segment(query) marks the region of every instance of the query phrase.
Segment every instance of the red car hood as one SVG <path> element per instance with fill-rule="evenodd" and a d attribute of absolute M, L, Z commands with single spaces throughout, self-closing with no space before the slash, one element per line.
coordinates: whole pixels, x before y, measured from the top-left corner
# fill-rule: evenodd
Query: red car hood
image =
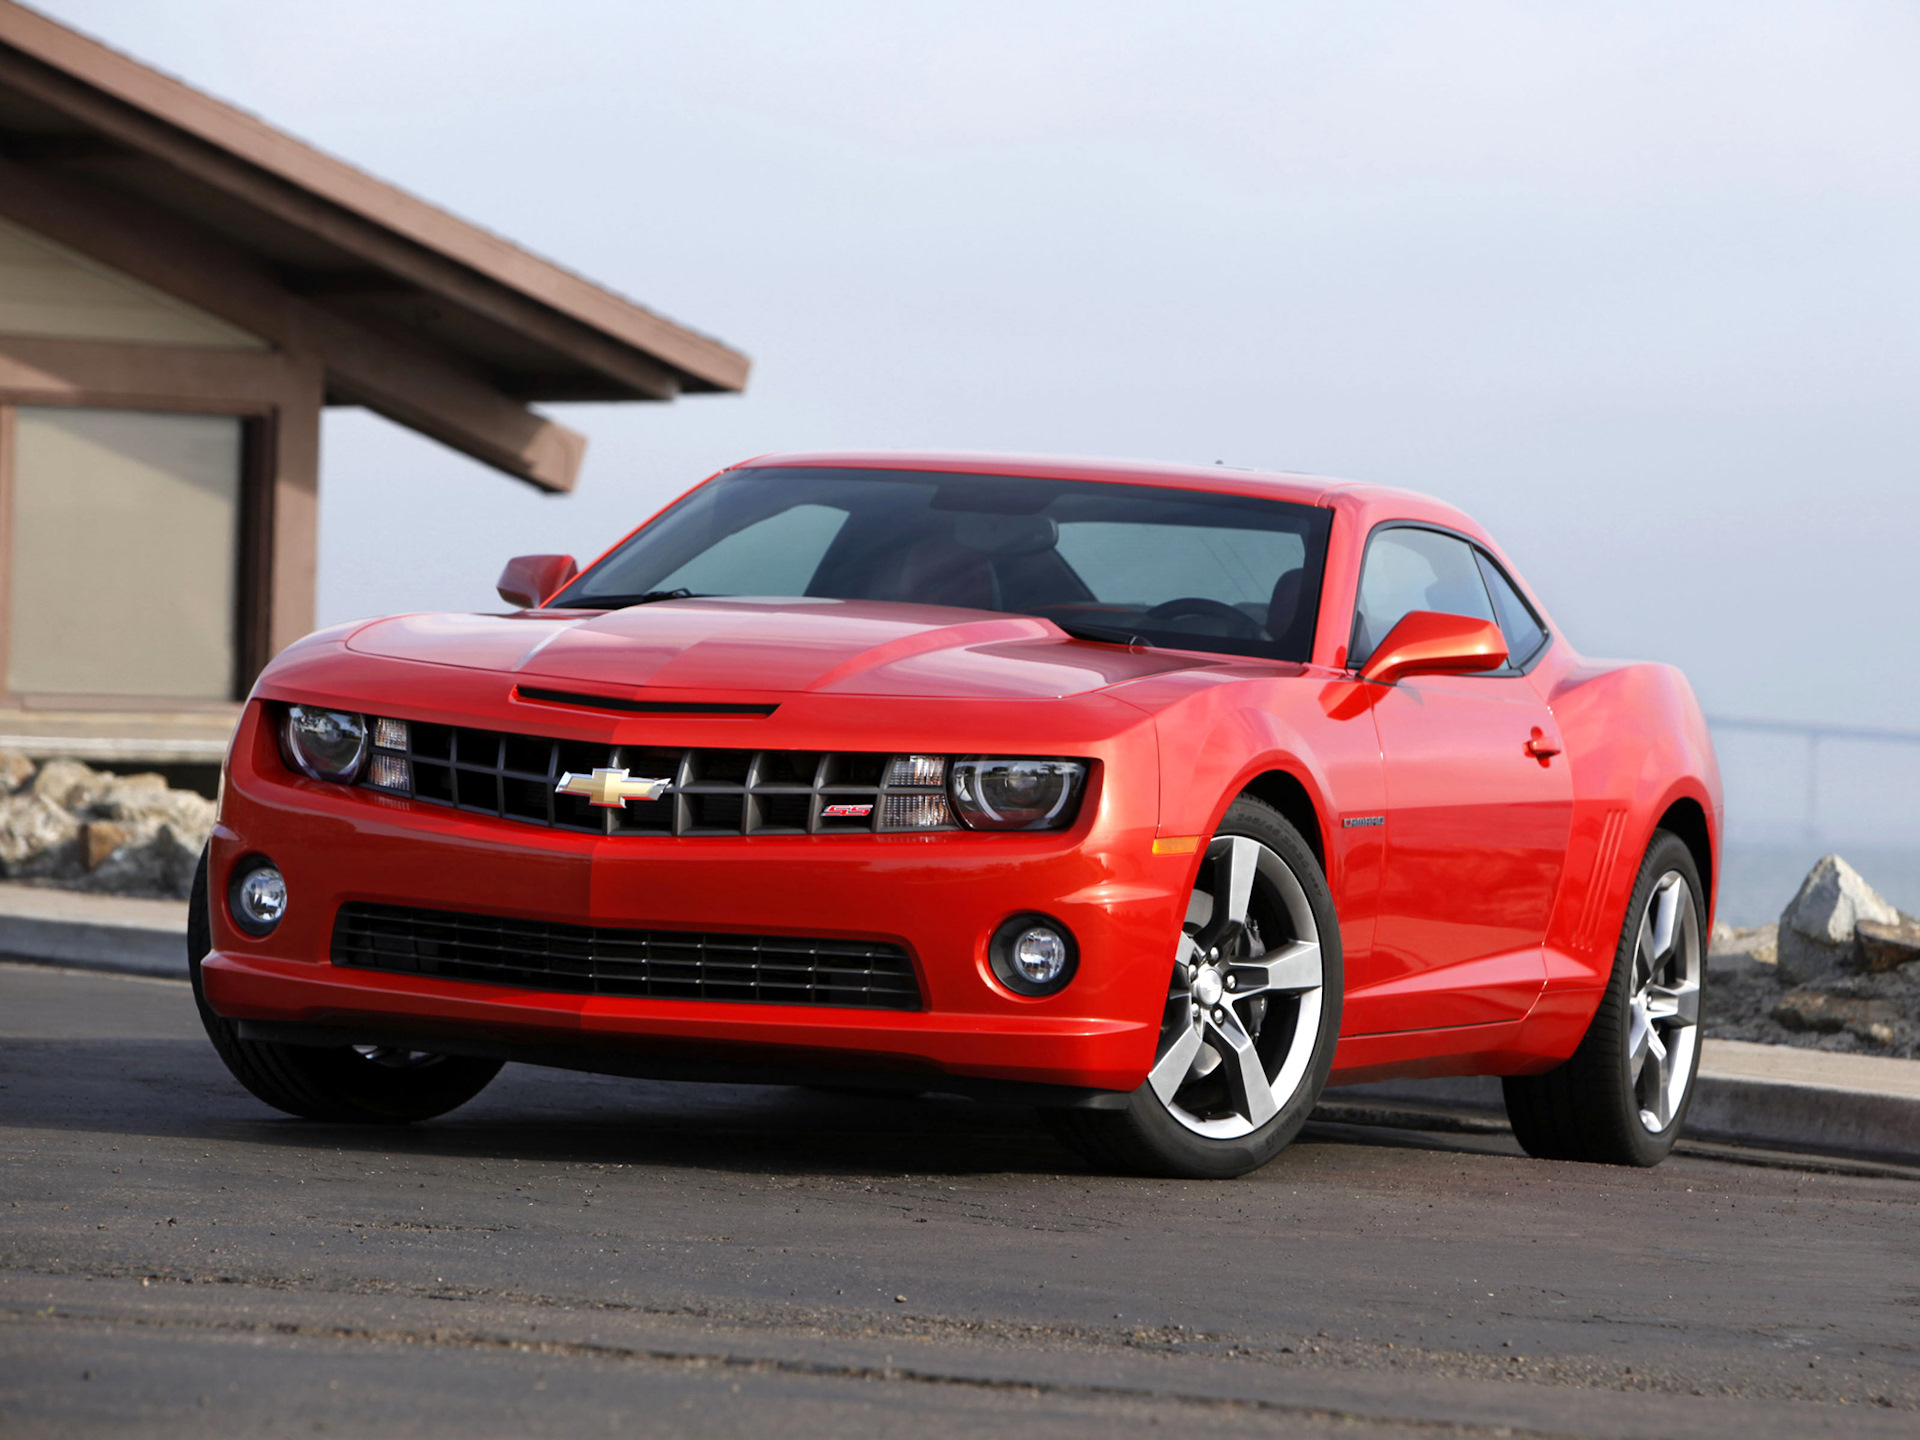
<path fill-rule="evenodd" d="M 348 649 L 374 656 L 503 672 L 530 681 L 573 681 L 606 687 L 761 692 L 815 692 L 898 696 L 1040 698 L 1079 694 L 1153 674 L 1207 664 L 1199 658 L 1075 641 L 1044 619 L 971 610 L 859 601 L 746 601 L 717 599 L 662 602 L 607 612 L 546 612 L 499 616 L 463 614 L 413 615 L 371 622 L 349 635 Z"/>

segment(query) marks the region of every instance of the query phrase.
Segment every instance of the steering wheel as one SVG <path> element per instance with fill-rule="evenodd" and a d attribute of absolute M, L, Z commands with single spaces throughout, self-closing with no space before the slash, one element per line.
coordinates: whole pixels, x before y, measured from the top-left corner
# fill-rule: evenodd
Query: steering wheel
<path fill-rule="evenodd" d="M 1242 611 L 1226 603 L 1198 596 L 1176 598 L 1152 607 L 1142 618 L 1147 621 L 1167 621 L 1192 616 L 1204 616 L 1227 622 L 1226 634 L 1232 638 L 1255 640 L 1262 638 L 1262 627 Z"/>

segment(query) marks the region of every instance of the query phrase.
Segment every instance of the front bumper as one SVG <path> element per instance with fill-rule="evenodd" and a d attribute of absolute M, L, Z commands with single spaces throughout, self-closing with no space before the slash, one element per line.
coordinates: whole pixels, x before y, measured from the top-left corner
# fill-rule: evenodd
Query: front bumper
<path fill-rule="evenodd" d="M 213 1010 L 264 1035 L 276 1026 L 316 1027 L 330 1035 L 444 1037 L 449 1048 L 486 1049 L 610 1069 L 797 1068 L 944 1075 L 1107 1090 L 1131 1090 L 1145 1077 L 1160 1029 L 1171 950 L 1192 881 L 1193 856 L 1154 856 L 1154 785 L 1094 785 L 1072 830 L 1050 835 L 933 834 L 668 838 L 574 834 L 306 780 L 283 767 L 256 702 L 238 733 L 210 863 L 214 949 L 203 962 L 204 991 Z M 600 926 L 877 940 L 903 946 L 912 958 L 925 1007 L 909 1011 L 568 994 L 335 966 L 329 958 L 336 911 L 351 900 Z M 1074 931 L 1082 957 L 1074 980 L 1058 995 L 1035 999 L 1010 994 L 991 976 L 986 939 L 1010 914 L 1048 913 Z M 271 937 L 254 938 L 230 923 L 224 899 L 235 864 L 253 855 L 268 855 L 288 880 L 288 914 Z"/>

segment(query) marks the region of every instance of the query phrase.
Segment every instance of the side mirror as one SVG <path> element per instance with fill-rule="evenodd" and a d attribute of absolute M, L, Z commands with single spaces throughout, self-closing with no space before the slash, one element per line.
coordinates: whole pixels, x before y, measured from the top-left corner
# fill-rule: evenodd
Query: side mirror
<path fill-rule="evenodd" d="M 554 594 L 579 572 L 575 557 L 564 555 L 523 555 L 508 561 L 497 582 L 497 592 L 506 603 L 524 609 L 538 609 L 542 602 Z"/>
<path fill-rule="evenodd" d="M 1496 669 L 1508 660 L 1507 646 L 1499 629 L 1492 621 L 1430 611 L 1416 611 L 1406 614 L 1380 642 L 1360 671 L 1360 679 L 1390 684 L 1408 675 L 1472 673 Z"/>

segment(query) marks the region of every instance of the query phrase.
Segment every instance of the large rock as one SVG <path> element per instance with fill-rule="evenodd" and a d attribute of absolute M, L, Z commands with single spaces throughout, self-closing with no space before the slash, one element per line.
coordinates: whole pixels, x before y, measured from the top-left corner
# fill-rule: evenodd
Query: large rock
<path fill-rule="evenodd" d="M 112 775 L 95 771 L 79 761 L 59 758 L 45 762 L 34 777 L 30 787 L 30 793 L 66 810 L 76 812 L 89 808 L 117 778 Z"/>
<path fill-rule="evenodd" d="M 1709 949 L 1711 956 L 1740 956 L 1762 965 L 1771 966 L 1777 962 L 1778 927 L 1774 924 L 1747 928 L 1735 928 L 1723 922 L 1716 922 L 1711 931 Z"/>
<path fill-rule="evenodd" d="M 1846 1032 L 1874 1046 L 1889 1047 L 1898 1040 L 1907 1018 L 1900 1005 L 1888 999 L 1835 994 L 1816 987 L 1801 987 L 1784 993 L 1772 1009 L 1772 1018 L 1788 1030 L 1831 1033 Z"/>
<path fill-rule="evenodd" d="M 1852 966 L 1856 953 L 1855 927 L 1863 920 L 1898 925 L 1900 914 L 1837 854 L 1828 854 L 1813 867 L 1794 898 L 1781 915 L 1778 934 L 1778 965 L 1783 980 L 1798 985 Z"/>
<path fill-rule="evenodd" d="M 193 874 L 207 833 L 185 831 L 170 822 L 148 823 L 137 828 L 131 836 L 111 851 L 77 887 L 123 894 L 162 894 L 185 898 L 190 892 Z"/>
<path fill-rule="evenodd" d="M 8 878 L 71 879 L 85 872 L 81 824 L 64 808 L 40 795 L 29 792 L 10 795 L 0 801 L 0 869 Z"/>
<path fill-rule="evenodd" d="M 198 857 L 211 831 L 215 804 L 193 792 L 170 789 L 160 774 L 116 776 L 71 760 L 49 760 L 35 772 L 27 760 L 25 774 L 0 751 L 0 874 L 73 888 L 128 894 L 187 896 Z"/>
<path fill-rule="evenodd" d="M 34 762 L 21 751 L 8 749 L 0 749 L 0 795 L 10 795 L 31 777 L 34 771 Z"/>
<path fill-rule="evenodd" d="M 1868 972 L 1885 972 L 1920 961 L 1920 921 L 1903 914 L 1897 924 L 1887 924 L 1872 920 L 1860 920 L 1856 930 L 1861 967 Z"/>

